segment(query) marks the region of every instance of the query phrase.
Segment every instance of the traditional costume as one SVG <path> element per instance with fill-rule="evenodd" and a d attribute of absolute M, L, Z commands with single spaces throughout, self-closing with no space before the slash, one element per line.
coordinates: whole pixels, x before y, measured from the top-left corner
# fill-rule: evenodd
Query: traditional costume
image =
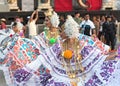
<path fill-rule="evenodd" d="M 59 38 L 59 33 L 58 26 L 60 22 L 59 19 L 59 15 L 58 17 L 57 13 L 53 12 L 53 13 L 50 17 L 50 21 L 49 19 L 51 26 L 49 27 L 45 26 L 47 27 L 45 27 L 43 32 L 33 38 L 34 42 L 41 48 L 41 51 L 44 51 L 44 49 L 50 46 L 51 46 L 57 42 L 59 42 L 60 38 L 59 40 L 60 36 Z"/>
<path fill-rule="evenodd" d="M 71 16 L 68 16 L 68 19 L 66 20 L 65 27 L 65 34 L 67 37 L 67 39 L 62 40 L 62 44 L 61 42 L 57 42 L 53 45 L 49 47 L 44 50 L 44 53 L 40 52 L 40 50 L 35 42 L 33 42 L 28 39 L 22 38 L 15 41 L 16 42 L 12 41 L 8 47 L 7 50 L 11 50 L 9 51 L 10 52 L 5 54 L 5 58 L 1 61 L 1 65 L 5 67 L 8 70 L 5 70 L 5 74 L 7 83 L 10 86 L 119 86 L 120 82 L 119 83 L 120 78 L 119 77 L 120 73 L 120 69 L 119 64 L 120 66 L 120 61 L 116 59 L 114 60 L 104 60 L 106 59 L 108 55 L 104 54 L 109 51 L 109 46 L 106 45 L 101 42 L 97 39 L 93 40 L 91 37 L 81 34 L 78 33 L 78 26 Z M 25 57 L 27 59 L 24 61 Z M 112 79 L 113 80 L 115 81 L 113 83 Z"/>

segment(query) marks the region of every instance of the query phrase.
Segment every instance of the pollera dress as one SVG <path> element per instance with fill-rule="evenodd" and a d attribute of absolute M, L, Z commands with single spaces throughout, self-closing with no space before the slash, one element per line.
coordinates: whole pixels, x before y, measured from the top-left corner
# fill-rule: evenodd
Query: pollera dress
<path fill-rule="evenodd" d="M 40 51 L 38 46 L 31 41 L 30 39 L 18 37 L 20 36 L 16 34 L 11 35 L 11 34 L 9 35 L 8 33 L 8 37 L 7 35 L 1 42 L 0 51 L 0 66 L 1 68 L 4 72 L 5 77 L 7 85 L 10 86 L 14 86 L 13 81 L 12 83 L 13 79 L 14 73 L 17 69 L 23 68 L 26 64 L 32 63 L 30 62 L 33 61 L 40 55 Z M 4 37 L 5 34 L 2 34 L 1 37 Z"/>
<path fill-rule="evenodd" d="M 109 51 L 109 47 L 98 40 L 93 41 L 91 38 L 82 34 L 80 34 L 78 38 L 80 41 L 80 46 L 83 42 L 84 44 L 80 52 L 83 58 L 81 62 L 81 63 L 85 70 L 82 73 L 79 69 L 78 71 L 80 71 L 76 74 L 78 82 L 77 81 L 77 86 L 115 86 L 119 86 L 119 75 L 120 73 L 118 72 L 120 67 L 119 68 L 120 61 L 115 59 L 116 60 L 111 60 L 105 61 L 105 60 L 108 55 L 103 54 Z M 13 78 L 14 85 L 24 86 L 72 86 L 71 83 L 72 80 L 74 83 L 74 79 L 69 78 L 69 77 L 64 66 L 63 57 L 61 56 L 62 48 L 60 44 L 58 43 L 57 43 L 52 46 L 46 49 L 45 48 L 45 52 L 40 54 L 37 59 L 28 64 L 22 68 L 15 71 L 12 78 Z M 70 63 L 73 69 L 75 66 L 75 57 L 71 57 L 73 58 L 70 61 Z M 114 82 L 111 81 L 114 80 Z M 116 75 L 118 76 L 115 76 Z"/>
<path fill-rule="evenodd" d="M 58 31 L 54 33 L 58 34 L 53 38 L 56 40 L 54 43 L 50 44 L 50 39 L 53 37 L 48 37 L 48 35 L 49 31 L 50 33 L 49 28 L 45 27 L 44 31 L 38 35 L 33 38 L 32 41 L 39 47 L 40 51 L 44 52 L 44 50 L 58 42 L 59 43 L 60 42 L 60 38 L 58 30 L 56 30 Z"/>

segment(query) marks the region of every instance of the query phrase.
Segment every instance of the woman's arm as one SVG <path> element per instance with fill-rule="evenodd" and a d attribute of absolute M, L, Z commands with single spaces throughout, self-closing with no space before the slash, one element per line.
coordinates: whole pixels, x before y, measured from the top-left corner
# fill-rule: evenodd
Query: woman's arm
<path fill-rule="evenodd" d="M 36 22 L 38 18 L 38 10 L 36 10 L 35 13 L 36 14 L 35 21 Z"/>
<path fill-rule="evenodd" d="M 32 14 L 29 21 L 31 22 L 32 21 L 35 14 L 36 14 L 36 9 Z"/>

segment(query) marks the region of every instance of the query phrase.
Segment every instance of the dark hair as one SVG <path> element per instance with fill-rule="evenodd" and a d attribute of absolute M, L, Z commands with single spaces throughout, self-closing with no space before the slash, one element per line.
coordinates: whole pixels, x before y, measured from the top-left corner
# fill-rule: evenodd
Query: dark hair
<path fill-rule="evenodd" d="M 77 14 L 81 14 L 79 12 L 75 12 L 75 16 Z"/>
<path fill-rule="evenodd" d="M 112 16 L 110 15 L 108 15 L 107 18 L 112 18 Z"/>
<path fill-rule="evenodd" d="M 19 18 L 23 18 L 23 16 L 19 16 Z"/>
<path fill-rule="evenodd" d="M 107 14 L 106 19 L 111 18 L 112 18 L 109 14 L 108 16 Z"/>
<path fill-rule="evenodd" d="M 87 15 L 89 15 L 89 13 L 85 13 L 85 17 Z"/>
<path fill-rule="evenodd" d="M 6 21 L 1 21 L 4 22 L 6 25 Z"/>
<path fill-rule="evenodd" d="M 34 10 L 37 10 L 39 8 L 35 7 Z"/>
<path fill-rule="evenodd" d="M 12 26 L 12 27 L 17 26 L 17 22 L 14 22 Z"/>

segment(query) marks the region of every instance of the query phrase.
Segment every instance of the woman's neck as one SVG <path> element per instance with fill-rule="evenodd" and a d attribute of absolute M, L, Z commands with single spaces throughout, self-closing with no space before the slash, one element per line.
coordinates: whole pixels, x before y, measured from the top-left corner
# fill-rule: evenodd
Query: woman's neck
<path fill-rule="evenodd" d="M 77 39 L 75 38 L 70 38 L 64 41 L 66 42 L 63 43 L 63 47 L 64 49 L 62 50 L 66 50 L 69 49 L 73 51 L 75 51 L 79 45 L 79 43 Z"/>

